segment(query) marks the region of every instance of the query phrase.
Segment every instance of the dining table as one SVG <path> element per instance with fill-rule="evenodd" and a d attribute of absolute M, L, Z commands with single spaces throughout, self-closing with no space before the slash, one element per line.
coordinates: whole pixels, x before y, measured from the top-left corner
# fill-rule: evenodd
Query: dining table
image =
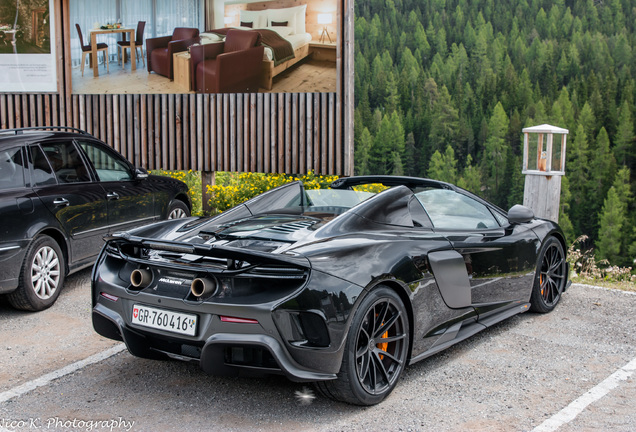
<path fill-rule="evenodd" d="M 118 33 L 128 33 L 131 46 L 131 69 L 136 71 L 136 60 L 135 37 L 135 28 L 123 28 L 114 28 L 110 29 L 95 28 L 90 30 L 90 40 L 92 52 L 91 56 L 93 65 L 97 65 L 97 35 L 101 34 Z M 99 75 L 98 67 L 93 67 L 93 71 L 94 77 L 98 77 Z"/>

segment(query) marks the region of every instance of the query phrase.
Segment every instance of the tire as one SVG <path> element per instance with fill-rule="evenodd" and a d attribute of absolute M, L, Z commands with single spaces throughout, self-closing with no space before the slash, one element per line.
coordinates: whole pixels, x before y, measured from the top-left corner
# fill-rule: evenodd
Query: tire
<path fill-rule="evenodd" d="M 331 399 L 352 404 L 365 406 L 374 405 L 385 399 L 395 387 L 406 364 L 410 339 L 408 315 L 401 299 L 394 291 L 384 286 L 380 286 L 375 289 L 363 300 L 355 314 L 348 332 L 341 368 L 336 380 L 315 383 L 318 391 Z"/>
<path fill-rule="evenodd" d="M 18 309 L 33 311 L 40 311 L 48 308 L 54 304 L 59 295 L 65 279 L 65 260 L 58 243 L 49 236 L 43 235 L 34 239 L 27 251 L 20 274 L 19 287 L 7 296 L 12 306 Z"/>
<path fill-rule="evenodd" d="M 168 213 L 168 219 L 174 219 L 185 218 L 190 216 L 190 211 L 187 206 L 183 201 L 177 200 L 175 199 L 170 205 Z"/>
<path fill-rule="evenodd" d="M 534 283 L 531 298 L 531 306 L 530 310 L 541 313 L 546 313 L 552 311 L 556 306 L 559 301 L 564 290 L 567 279 L 567 268 L 565 255 L 563 247 L 559 241 L 554 237 L 548 237 L 545 241 L 540 251 L 536 269 Z"/>

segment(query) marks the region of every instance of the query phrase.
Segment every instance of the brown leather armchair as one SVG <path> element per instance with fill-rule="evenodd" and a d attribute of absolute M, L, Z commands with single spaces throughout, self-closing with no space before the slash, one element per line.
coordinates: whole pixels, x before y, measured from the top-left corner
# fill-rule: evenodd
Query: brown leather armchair
<path fill-rule="evenodd" d="M 262 66 L 264 48 L 260 43 L 260 34 L 255 31 L 249 31 L 229 29 L 224 42 L 199 45 L 190 47 L 190 64 L 191 82 L 194 90 L 203 93 L 231 93 L 257 91 L 259 87 L 259 82 Z"/>
<path fill-rule="evenodd" d="M 154 71 L 173 80 L 173 54 L 187 50 L 190 45 L 199 42 L 199 30 L 195 28 L 178 28 L 174 29 L 172 36 L 168 36 L 146 39 L 146 48 L 148 72 Z"/>

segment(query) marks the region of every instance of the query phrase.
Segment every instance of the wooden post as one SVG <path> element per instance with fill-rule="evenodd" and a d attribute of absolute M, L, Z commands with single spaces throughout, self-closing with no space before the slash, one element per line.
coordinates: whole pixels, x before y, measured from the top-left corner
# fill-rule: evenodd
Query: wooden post
<path fill-rule="evenodd" d="M 526 175 L 525 180 L 523 205 L 532 209 L 536 217 L 543 218 L 558 222 L 559 216 L 561 185 L 561 178 L 565 173 L 564 168 L 566 135 L 570 132 L 566 129 L 545 124 L 523 129 L 524 137 L 524 156 L 522 173 Z M 529 164 L 528 157 L 534 157 L 528 153 L 530 134 L 536 135 L 537 148 L 536 157 L 536 164 Z M 560 166 L 552 166 L 553 155 L 555 142 L 553 138 L 554 134 L 561 135 L 563 139 L 556 141 L 557 148 L 560 144 L 560 152 L 561 162 Z M 546 136 L 546 146 L 544 150 L 544 136 Z"/>
<path fill-rule="evenodd" d="M 208 186 L 213 187 L 215 184 L 215 172 L 208 171 L 204 171 L 201 173 L 202 187 L 202 207 L 204 214 L 212 214 L 212 212 L 216 210 L 212 207 L 211 208 L 209 201 L 211 196 L 208 192 Z"/>

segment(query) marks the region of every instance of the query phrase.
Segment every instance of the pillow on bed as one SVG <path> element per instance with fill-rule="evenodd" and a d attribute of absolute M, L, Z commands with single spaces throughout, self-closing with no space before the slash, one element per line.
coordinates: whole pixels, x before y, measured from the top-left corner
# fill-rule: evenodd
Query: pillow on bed
<path fill-rule="evenodd" d="M 281 27 L 288 26 L 288 21 L 282 21 L 280 22 L 274 21 L 271 22 L 272 27 Z"/>
<path fill-rule="evenodd" d="M 299 34 L 306 33 L 306 25 L 305 27 L 306 21 L 306 12 L 307 4 L 299 6 L 291 9 L 296 9 L 296 33 Z"/>
<path fill-rule="evenodd" d="M 268 20 L 267 27 L 273 27 L 273 22 L 282 22 L 287 21 L 289 27 L 293 28 L 296 34 L 296 17 L 297 11 L 291 10 L 296 8 L 284 8 L 282 9 L 267 9 L 266 11 Z"/>
<path fill-rule="evenodd" d="M 288 20 L 288 25 L 294 27 L 294 34 L 301 34 L 306 33 L 306 28 L 305 24 L 306 20 L 306 12 L 307 4 L 299 6 L 279 9 L 267 9 L 268 24 L 271 26 L 271 21 L 281 21 Z M 287 18 L 293 15 L 293 19 Z"/>
<path fill-rule="evenodd" d="M 205 32 L 200 34 L 201 43 L 204 44 L 208 43 L 217 42 L 223 39 L 222 37 L 214 33 L 211 33 Z"/>
<path fill-rule="evenodd" d="M 279 34 L 279 36 L 284 37 L 288 36 L 292 34 L 294 30 L 292 27 L 286 26 L 272 26 L 274 27 L 269 27 L 265 28 L 265 29 L 273 31 Z"/>
<path fill-rule="evenodd" d="M 253 22 L 245 22 L 241 21 L 240 23 L 240 27 L 244 27 L 253 28 Z"/>
<path fill-rule="evenodd" d="M 252 28 L 258 28 L 263 27 L 267 25 L 267 15 L 263 13 L 265 11 L 256 11 L 240 10 L 240 23 L 252 23 Z"/>

